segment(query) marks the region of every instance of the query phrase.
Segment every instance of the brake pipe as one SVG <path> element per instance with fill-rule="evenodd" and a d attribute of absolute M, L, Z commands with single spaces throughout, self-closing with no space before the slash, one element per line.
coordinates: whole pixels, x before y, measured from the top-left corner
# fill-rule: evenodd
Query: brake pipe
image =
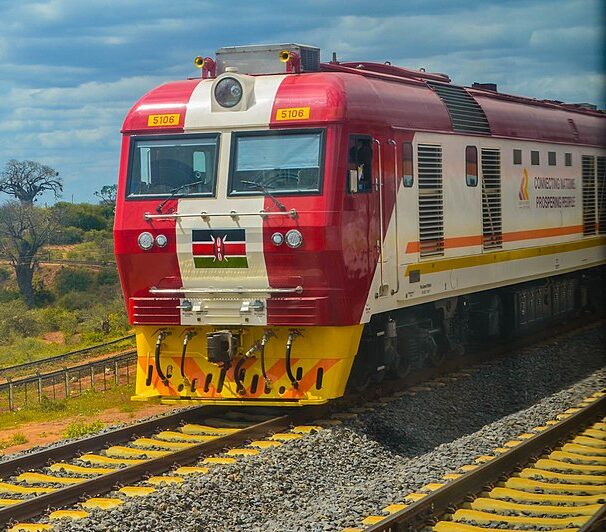
<path fill-rule="evenodd" d="M 157 338 L 155 349 L 155 365 L 157 373 L 163 384 L 168 385 L 168 379 L 163 372 L 161 368 L 160 362 L 160 358 L 161 344 L 164 338 L 170 334 L 166 331 L 160 331 Z"/>
<path fill-rule="evenodd" d="M 276 335 L 271 329 L 267 329 L 264 334 L 261 343 L 260 347 L 261 369 L 266 389 L 271 387 L 271 381 L 267 375 L 266 371 L 265 362 L 265 346 L 271 337 L 276 337 Z"/>
<path fill-rule="evenodd" d="M 285 354 L 286 362 L 286 369 L 287 375 L 292 384 L 293 388 L 298 389 L 298 382 L 292 372 L 291 367 L 291 352 L 293 341 L 296 336 L 303 336 L 297 329 L 292 329 L 289 334 L 286 346 L 286 356 Z"/>
<path fill-rule="evenodd" d="M 240 373 L 243 365 L 246 360 L 253 356 L 256 351 L 261 351 L 261 342 L 256 341 L 251 347 L 245 354 L 241 356 L 236 365 L 234 371 L 234 380 L 236 384 L 236 388 L 238 393 L 244 396 L 245 390 L 240 378 Z"/>
<path fill-rule="evenodd" d="M 180 367 L 181 377 L 187 381 L 184 370 L 185 358 L 188 345 L 189 342 L 197 333 L 191 330 L 186 333 L 184 338 L 181 358 Z"/>

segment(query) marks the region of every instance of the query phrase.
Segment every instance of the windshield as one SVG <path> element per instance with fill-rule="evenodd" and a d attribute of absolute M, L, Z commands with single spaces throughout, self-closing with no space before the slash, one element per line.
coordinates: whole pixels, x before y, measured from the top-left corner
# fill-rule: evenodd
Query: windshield
<path fill-rule="evenodd" d="M 237 133 L 232 136 L 232 156 L 230 180 L 230 195 L 239 194 L 263 194 L 263 189 L 273 194 L 292 194 L 314 192 L 319 192 L 321 183 L 322 139 L 322 131 L 294 131 L 280 133 L 271 132 Z"/>
<path fill-rule="evenodd" d="M 133 144 L 128 192 L 129 197 L 146 196 L 153 196 L 157 197 L 168 196 L 177 188 L 184 187 L 177 195 L 213 195 L 215 190 L 218 135 L 213 137 L 149 139 L 135 140 Z M 188 187 L 188 183 L 198 183 Z"/>

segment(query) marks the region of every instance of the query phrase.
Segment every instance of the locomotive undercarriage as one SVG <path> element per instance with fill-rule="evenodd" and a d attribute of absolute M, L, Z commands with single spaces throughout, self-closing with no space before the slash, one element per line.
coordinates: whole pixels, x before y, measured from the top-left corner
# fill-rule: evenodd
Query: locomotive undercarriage
<path fill-rule="evenodd" d="M 604 311 L 604 271 L 602 267 L 457 297 L 450 298 L 374 316 L 369 324 L 344 327 L 248 327 L 236 328 L 171 326 L 167 327 L 142 326 L 136 327 L 138 358 L 136 400 L 159 400 L 163 402 L 299 406 L 323 403 L 344 394 L 346 383 L 349 389 L 360 390 L 385 378 L 401 378 L 413 369 L 441 365 L 447 358 L 460 356 L 467 351 L 569 319 L 583 311 Z"/>
<path fill-rule="evenodd" d="M 354 364 L 348 385 L 350 389 L 359 390 L 387 378 L 403 378 L 410 370 L 430 366 L 440 366 L 447 358 L 460 356 L 468 350 L 491 344 L 500 340 L 531 333 L 543 327 L 569 319 L 581 312 L 603 312 L 605 307 L 604 266 L 583 272 L 578 272 L 438 301 L 375 316 L 365 328 L 361 341 L 361 347 Z"/>

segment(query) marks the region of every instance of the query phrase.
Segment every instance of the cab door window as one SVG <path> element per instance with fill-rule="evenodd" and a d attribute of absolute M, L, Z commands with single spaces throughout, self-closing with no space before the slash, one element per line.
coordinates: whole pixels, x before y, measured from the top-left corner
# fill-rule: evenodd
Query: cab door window
<path fill-rule="evenodd" d="M 372 142 L 371 137 L 353 135 L 349 137 L 348 150 L 348 160 L 347 173 L 348 191 L 351 193 L 359 193 L 370 192 L 372 189 L 372 161 L 373 157 Z"/>

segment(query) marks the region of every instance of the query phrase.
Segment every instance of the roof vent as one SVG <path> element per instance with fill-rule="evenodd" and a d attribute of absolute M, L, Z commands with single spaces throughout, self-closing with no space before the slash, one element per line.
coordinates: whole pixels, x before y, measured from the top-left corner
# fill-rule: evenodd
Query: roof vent
<path fill-rule="evenodd" d="M 281 58 L 281 52 L 286 51 L 296 54 L 300 59 L 300 72 L 314 72 L 320 70 L 320 49 L 316 47 L 290 43 L 286 44 L 258 45 L 226 47 L 221 48 L 216 51 L 217 75 L 223 74 L 229 68 L 237 68 L 237 71 L 243 74 L 281 74 L 287 72 L 285 63 Z"/>
<path fill-rule="evenodd" d="M 448 109 L 454 131 L 475 134 L 490 134 L 491 132 L 489 124 L 483 110 L 477 102 L 463 87 L 427 82 L 428 86 L 435 91 L 442 100 Z"/>
<path fill-rule="evenodd" d="M 495 83 L 483 83 L 475 82 L 472 84 L 472 88 L 482 90 L 497 92 L 497 84 Z"/>

